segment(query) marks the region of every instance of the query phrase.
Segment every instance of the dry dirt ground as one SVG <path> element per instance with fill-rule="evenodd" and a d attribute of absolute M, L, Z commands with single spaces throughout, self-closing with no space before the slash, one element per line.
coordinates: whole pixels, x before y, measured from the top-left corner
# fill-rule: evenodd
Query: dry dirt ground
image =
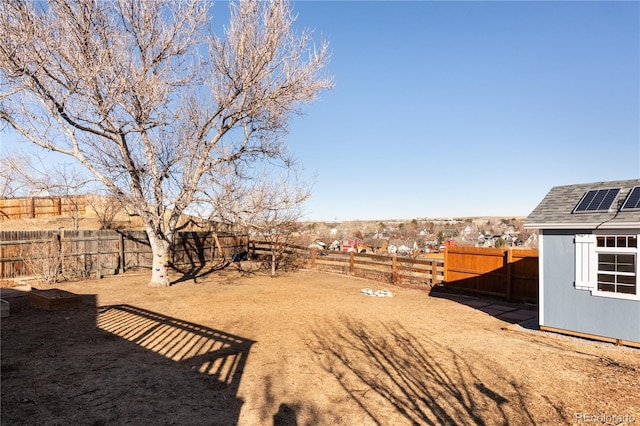
<path fill-rule="evenodd" d="M 425 291 L 389 286 L 394 297 L 372 297 L 361 294 L 362 288 L 382 289 L 382 284 L 343 276 L 304 271 L 291 272 L 273 279 L 263 274 L 223 270 L 195 281 L 184 281 L 163 289 L 148 288 L 148 274 L 142 272 L 98 280 L 63 283 L 55 287 L 84 296 L 81 307 L 52 312 L 32 307 L 25 296 L 11 299 L 11 316 L 1 320 L 1 425 L 276 425 L 531 424 L 615 424 L 640 419 L 640 350 L 534 332 L 503 330 L 510 324 L 476 309 L 459 296 L 436 296 Z"/>

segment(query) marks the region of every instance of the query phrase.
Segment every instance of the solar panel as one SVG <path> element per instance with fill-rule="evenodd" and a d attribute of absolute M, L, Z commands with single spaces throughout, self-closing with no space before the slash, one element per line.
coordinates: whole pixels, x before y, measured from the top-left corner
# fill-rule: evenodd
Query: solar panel
<path fill-rule="evenodd" d="M 610 188 L 610 189 L 588 190 L 585 194 L 574 210 L 574 212 L 585 212 L 608 211 L 616 197 L 620 191 L 620 188 Z"/>
<path fill-rule="evenodd" d="M 627 210 L 640 209 L 640 186 L 637 186 L 632 189 L 623 205 L 622 210 Z"/>

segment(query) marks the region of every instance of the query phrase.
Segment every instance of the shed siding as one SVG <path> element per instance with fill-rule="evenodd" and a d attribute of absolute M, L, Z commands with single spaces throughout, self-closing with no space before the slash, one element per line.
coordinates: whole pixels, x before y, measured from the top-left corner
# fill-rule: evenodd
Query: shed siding
<path fill-rule="evenodd" d="M 574 244 L 574 236 L 578 233 L 590 233 L 592 230 L 574 230 L 570 231 L 556 230 L 543 230 L 544 246 L 544 262 L 541 266 L 542 283 L 544 283 L 543 302 L 540 306 L 544 326 L 636 342 L 640 342 L 640 301 L 628 300 L 597 296 L 592 296 L 590 291 L 575 289 L 574 284 L 575 269 L 574 264 L 575 249 Z"/>

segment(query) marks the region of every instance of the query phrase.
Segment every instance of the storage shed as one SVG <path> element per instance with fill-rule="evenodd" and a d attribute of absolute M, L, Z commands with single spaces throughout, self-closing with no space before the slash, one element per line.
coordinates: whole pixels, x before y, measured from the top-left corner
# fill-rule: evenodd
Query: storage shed
<path fill-rule="evenodd" d="M 559 186 L 553 188 L 525 220 L 525 227 L 539 230 L 539 323 L 541 329 L 592 338 L 634 346 L 640 346 L 640 273 L 639 264 L 640 252 L 638 244 L 640 237 L 640 179 L 626 180 Z"/>

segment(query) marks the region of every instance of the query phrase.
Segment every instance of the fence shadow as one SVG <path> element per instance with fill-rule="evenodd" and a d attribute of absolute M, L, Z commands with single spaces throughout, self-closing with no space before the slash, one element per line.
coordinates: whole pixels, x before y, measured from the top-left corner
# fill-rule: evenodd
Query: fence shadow
<path fill-rule="evenodd" d="M 475 292 L 447 287 L 448 286 L 436 286 L 431 289 L 429 293 L 430 297 L 445 299 L 464 305 L 492 316 L 504 321 L 514 324 L 516 323 L 531 329 L 538 329 L 538 310 L 535 304 L 516 301 L 508 301 L 503 297 L 482 295 Z"/>
<path fill-rule="evenodd" d="M 332 324 L 316 329 L 312 350 L 318 355 L 318 361 L 323 369 L 333 375 L 347 393 L 366 413 L 376 424 L 388 424 L 389 410 L 404 417 L 412 424 L 440 425 L 475 424 L 535 424 L 534 420 L 526 408 L 526 398 L 516 380 L 507 373 L 499 372 L 476 357 L 472 360 L 426 336 L 412 334 L 399 323 L 387 324 L 380 323 L 371 325 L 348 318 L 342 318 Z"/>
<path fill-rule="evenodd" d="M 231 334 L 128 305 L 113 305 L 98 309 L 97 327 L 103 330 L 178 363 L 188 364 L 190 368 L 215 379 L 233 394 L 237 392 L 241 376 L 251 345 L 255 342 Z"/>
<path fill-rule="evenodd" d="M 25 305 L 8 320 L 2 321 L 2 424 L 118 424 L 125 420 L 131 424 L 149 424 L 236 425 L 243 402 L 236 394 L 253 341 L 242 337 L 130 305 L 116 305 L 97 308 L 86 302 L 78 309 L 49 313 Z"/>

